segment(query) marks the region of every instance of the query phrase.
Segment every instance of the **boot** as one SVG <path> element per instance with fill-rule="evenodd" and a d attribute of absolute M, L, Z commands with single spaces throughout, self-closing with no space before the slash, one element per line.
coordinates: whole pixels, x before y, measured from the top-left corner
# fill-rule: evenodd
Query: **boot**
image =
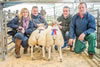
<path fill-rule="evenodd" d="M 92 59 L 93 59 L 94 54 L 89 54 L 89 58 Z"/>
<path fill-rule="evenodd" d="M 28 47 L 24 48 L 24 54 L 27 54 L 28 53 L 27 49 L 28 51 Z"/>
<path fill-rule="evenodd" d="M 70 51 L 73 52 L 75 51 L 70 47 Z"/>
<path fill-rule="evenodd" d="M 70 50 L 72 53 L 72 48 L 70 46 Z"/>
<path fill-rule="evenodd" d="M 20 58 L 21 57 L 20 54 L 20 48 L 22 40 L 21 40 L 17 38 L 15 40 L 15 48 L 16 58 Z"/>

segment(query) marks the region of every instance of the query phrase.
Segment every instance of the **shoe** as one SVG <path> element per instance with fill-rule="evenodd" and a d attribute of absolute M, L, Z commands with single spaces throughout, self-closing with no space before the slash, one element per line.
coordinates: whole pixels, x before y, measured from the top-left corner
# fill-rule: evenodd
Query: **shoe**
<path fill-rule="evenodd" d="M 28 47 L 24 48 L 24 54 L 27 54 L 28 52 Z"/>
<path fill-rule="evenodd" d="M 89 54 L 89 58 L 92 59 L 93 59 L 94 54 Z"/>
<path fill-rule="evenodd" d="M 70 47 L 70 51 L 73 52 L 75 51 Z"/>

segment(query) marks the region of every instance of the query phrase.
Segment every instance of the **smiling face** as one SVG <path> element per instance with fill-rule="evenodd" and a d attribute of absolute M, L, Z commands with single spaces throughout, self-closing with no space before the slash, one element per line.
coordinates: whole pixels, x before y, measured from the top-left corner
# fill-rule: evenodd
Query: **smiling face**
<path fill-rule="evenodd" d="M 63 15 L 66 19 L 67 16 L 69 16 L 70 12 L 69 8 L 63 8 Z"/>
<path fill-rule="evenodd" d="M 29 14 L 28 10 L 24 10 L 22 14 L 24 18 L 26 18 L 30 15 Z"/>
<path fill-rule="evenodd" d="M 32 14 L 35 16 L 39 15 L 38 14 L 38 8 L 32 8 Z"/>
<path fill-rule="evenodd" d="M 30 16 L 28 9 L 26 8 L 22 8 L 20 13 L 19 16 L 20 21 L 21 20 L 23 16 L 25 18 L 30 17 L 29 14 Z"/>
<path fill-rule="evenodd" d="M 82 15 L 86 13 L 87 9 L 87 8 L 85 4 L 80 4 L 78 8 L 79 10 L 79 14 Z"/>

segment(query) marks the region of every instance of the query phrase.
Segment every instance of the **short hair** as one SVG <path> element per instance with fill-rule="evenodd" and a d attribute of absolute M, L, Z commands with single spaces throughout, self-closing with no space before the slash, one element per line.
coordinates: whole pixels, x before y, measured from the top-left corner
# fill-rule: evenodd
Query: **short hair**
<path fill-rule="evenodd" d="M 70 12 L 70 9 L 68 6 L 64 6 L 63 9 L 66 8 L 68 8 Z"/>
<path fill-rule="evenodd" d="M 78 6 L 79 8 L 79 5 L 84 4 L 86 7 L 87 9 L 87 5 L 86 2 L 80 2 Z"/>
<path fill-rule="evenodd" d="M 33 6 L 32 9 L 35 8 L 39 8 L 37 6 Z"/>

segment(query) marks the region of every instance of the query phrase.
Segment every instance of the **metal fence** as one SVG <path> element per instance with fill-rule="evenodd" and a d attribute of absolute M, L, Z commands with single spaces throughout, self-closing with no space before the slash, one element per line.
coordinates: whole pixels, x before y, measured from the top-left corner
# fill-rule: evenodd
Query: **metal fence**
<path fill-rule="evenodd" d="M 5 26 L 3 22 L 3 10 L 2 12 L 3 7 L 3 3 L 0 3 L 0 50 L 1 54 L 0 54 L 2 59 L 5 60 L 5 52 L 6 54 L 5 43 L 6 43 L 4 39 L 5 39 L 5 35 L 3 34 L 4 32 L 4 28 Z"/>

